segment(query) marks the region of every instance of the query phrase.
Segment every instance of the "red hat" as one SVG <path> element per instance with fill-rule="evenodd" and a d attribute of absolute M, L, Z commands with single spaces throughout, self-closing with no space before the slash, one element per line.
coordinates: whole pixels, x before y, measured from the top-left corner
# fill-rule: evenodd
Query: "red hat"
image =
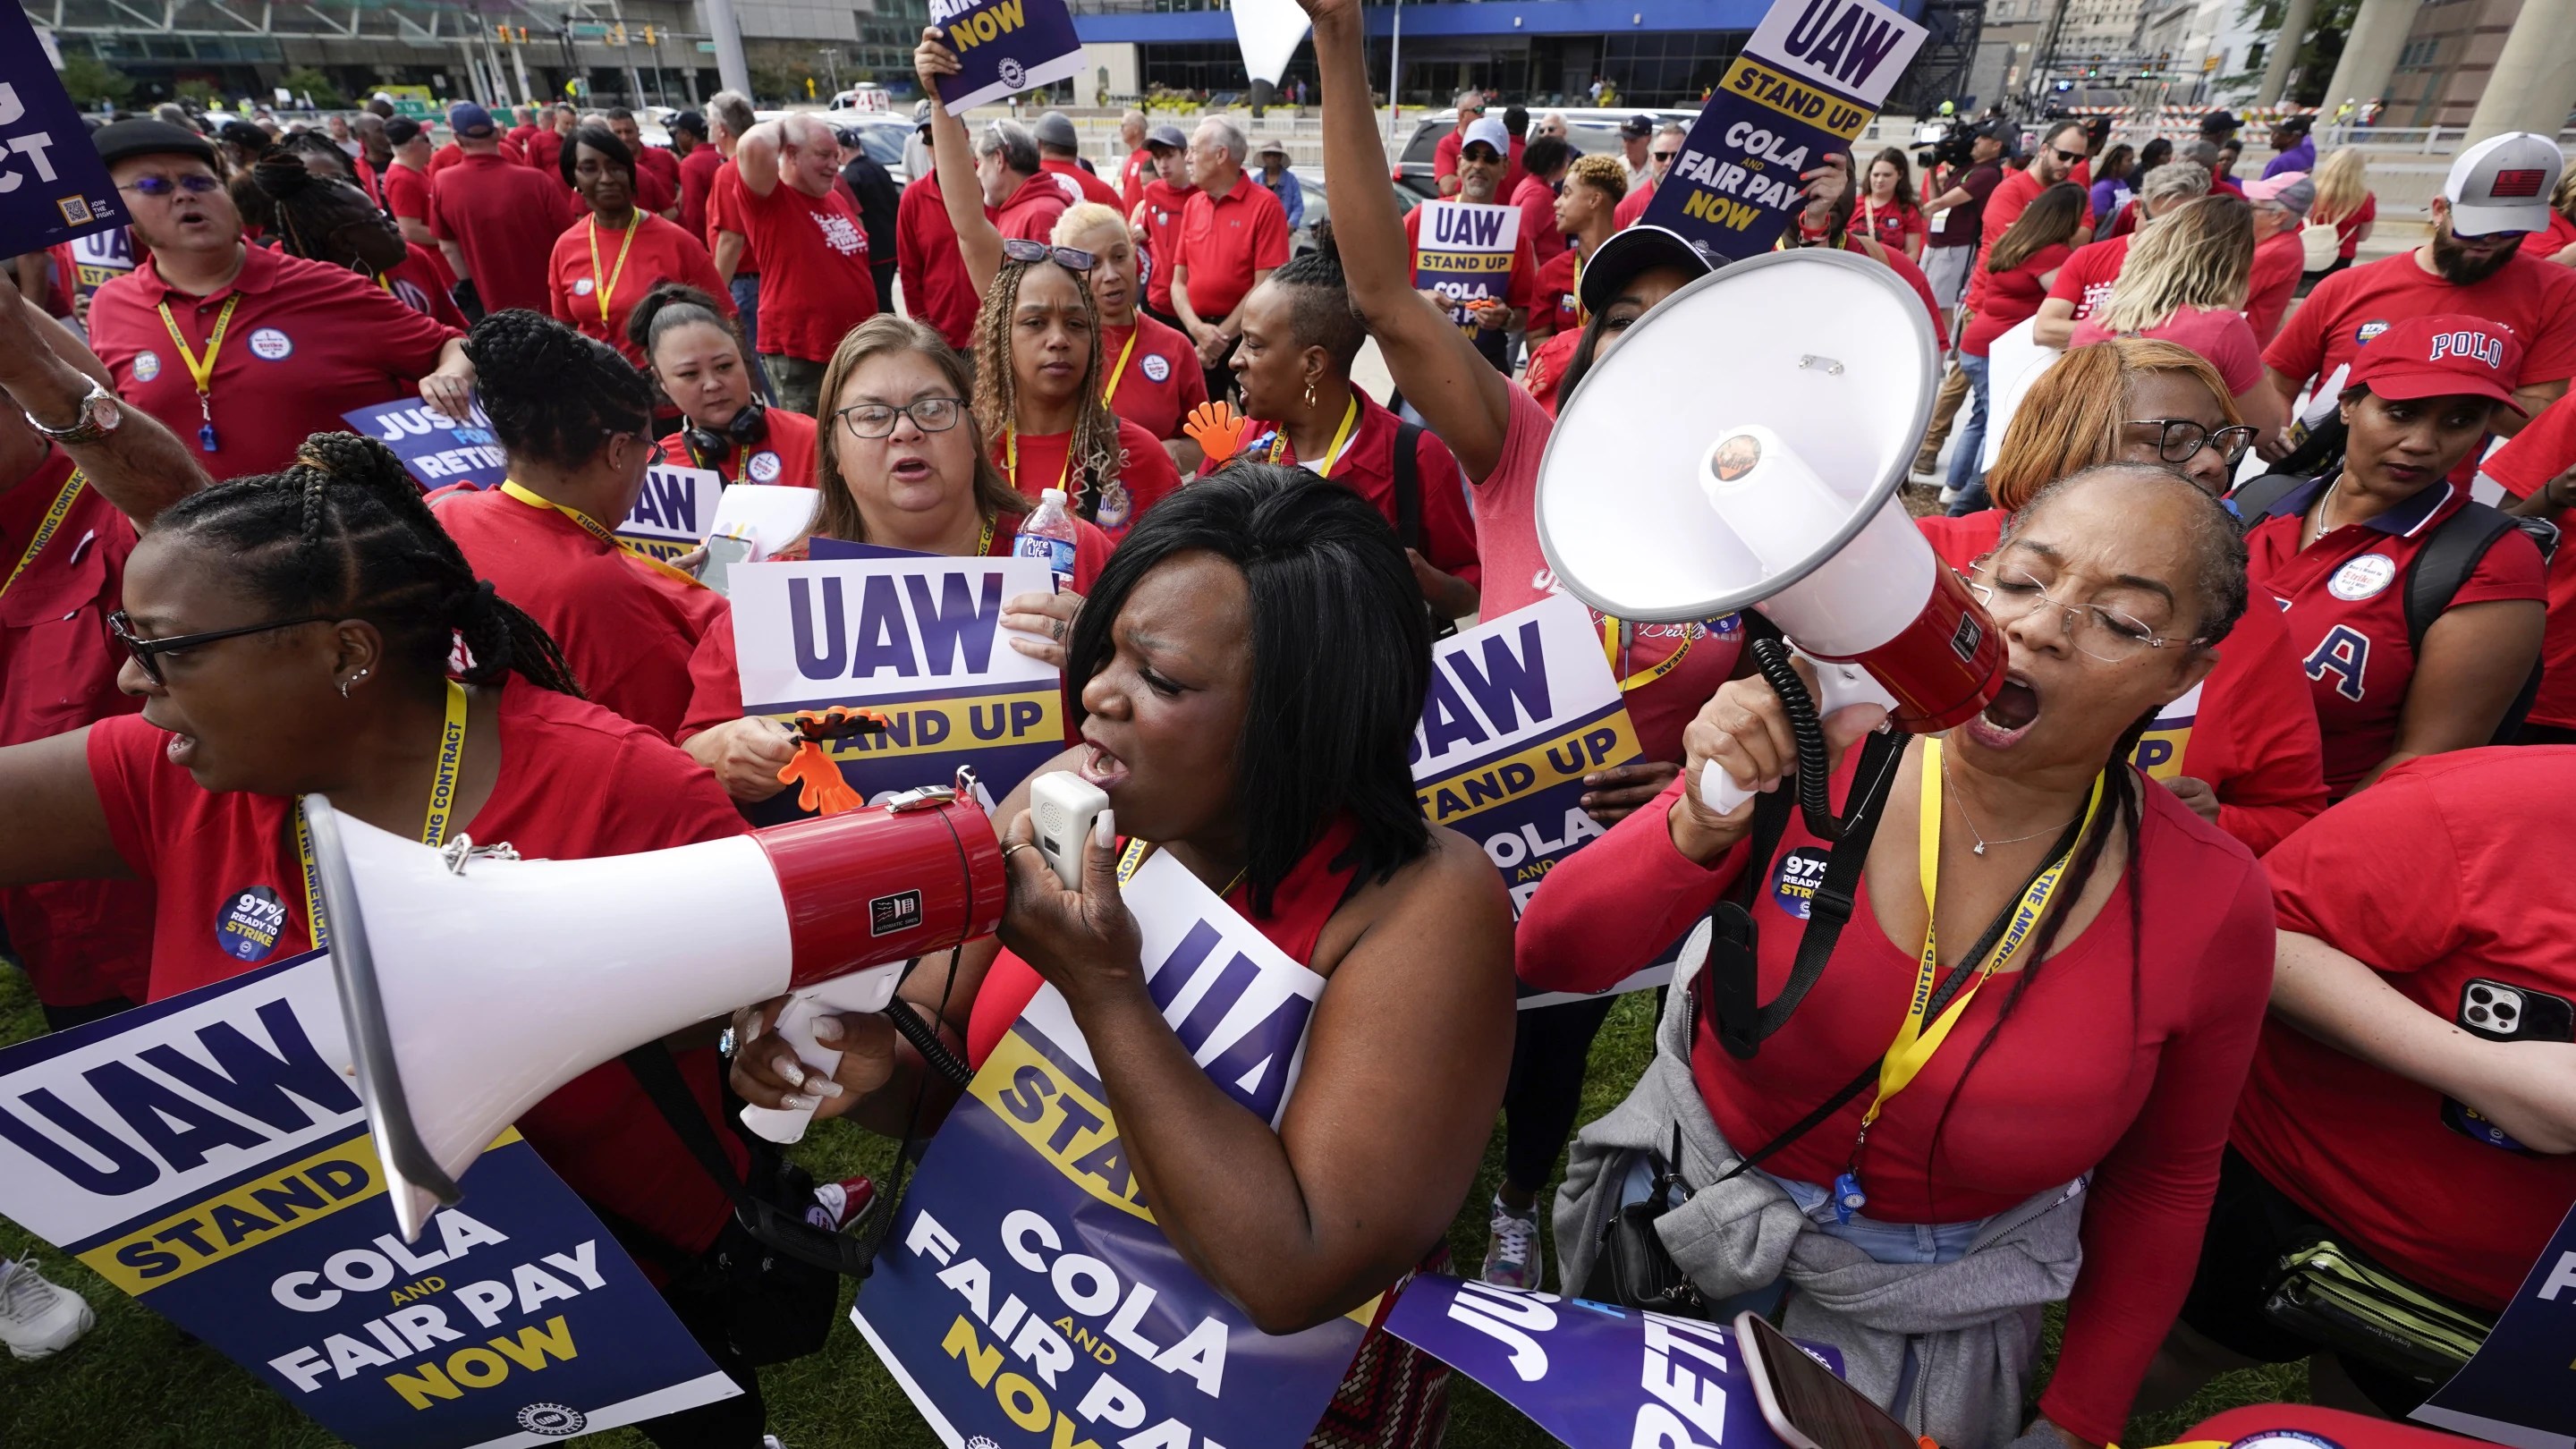
<path fill-rule="evenodd" d="M 2367 386 L 2376 396 L 2402 400 L 2444 396 L 2481 396 L 2523 410 L 2512 400 L 2523 357 L 2522 346 L 2510 326 L 2485 318 L 2463 314 L 2440 314 L 2396 320 L 2362 346 L 2351 366 L 2346 386 Z"/>
<path fill-rule="evenodd" d="M 2479 1442 L 2412 1425 L 2403 1425 L 2329 1409 L 2277 1404 L 2252 1406 L 2225 1412 L 2186 1431 L 2178 1442 L 2182 1445 L 2213 1444 L 2245 1449 L 2480 1449 Z"/>

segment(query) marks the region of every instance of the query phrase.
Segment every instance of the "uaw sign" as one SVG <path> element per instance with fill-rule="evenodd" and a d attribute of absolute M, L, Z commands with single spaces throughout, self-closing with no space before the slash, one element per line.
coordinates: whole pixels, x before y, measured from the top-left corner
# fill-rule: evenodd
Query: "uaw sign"
<path fill-rule="evenodd" d="M 1082 47 L 1065 0 L 932 0 L 928 17 L 958 56 L 961 72 L 938 79 L 943 106 L 955 113 L 1077 75 L 1082 67 Z"/>
<path fill-rule="evenodd" d="M 130 219 L 75 107 L 59 81 L 26 13 L 13 5 L 0 15 L 0 255 L 15 256 L 42 250 L 91 232 L 122 226 Z"/>
<path fill-rule="evenodd" d="M 1831 151 L 1848 149 L 1924 41 L 1925 28 L 1875 0 L 1776 0 L 1700 114 L 1642 220 L 1673 230 L 1713 259 L 1737 259 L 1771 249 L 1792 214 L 1804 204 L 1803 175 Z"/>
<path fill-rule="evenodd" d="M 632 551 L 666 562 L 697 548 L 711 531 L 724 488 L 721 476 L 712 470 L 665 465 L 649 466 L 635 505 L 614 532 Z"/>
<path fill-rule="evenodd" d="M 2411 1415 L 2415 1420 L 2517 1449 L 2569 1449 L 2576 1444 L 2576 1211 L 2570 1211 L 2482 1345 L 2463 1369 Z"/>
<path fill-rule="evenodd" d="M 353 431 L 384 443 L 399 457 L 412 478 L 426 490 L 462 483 L 480 488 L 497 487 L 507 473 L 504 454 L 479 406 L 468 420 L 454 419 L 413 397 L 350 411 L 342 416 Z"/>
<path fill-rule="evenodd" d="M 1375 1303 L 1299 1334 L 1268 1335 L 1186 1263 L 1163 1235 L 1140 1189 L 1093 1056 L 1060 994 L 1045 986 L 997 1045 L 928 1148 L 873 1275 L 854 1303 L 853 1320 L 945 1444 L 1012 1449 L 1295 1449 L 1306 1442 L 1359 1345 Z M 1167 855 L 1156 853 L 1121 888 L 1140 931 L 1149 995 L 1193 1058 L 1224 1093 L 1275 1128 L 1299 1073 L 1307 1026 L 1325 982 L 1268 940 Z"/>
<path fill-rule="evenodd" d="M 330 961 L 317 952 L 0 1053 L 0 1211 L 248 1369 L 338 1438 L 373 1449 L 523 1445 L 660 1416 L 740 1392 L 706 1357 L 611 1235 L 512 1129 L 465 1176 L 466 1203 L 436 1212 L 417 1242 L 400 1239 L 359 1095 L 342 1069 L 348 1057 Z"/>
<path fill-rule="evenodd" d="M 1424 203 L 1414 260 L 1415 289 L 1433 291 L 1450 300 L 1452 320 L 1463 326 L 1473 326 L 1469 304 L 1499 304 L 1506 300 L 1518 240 L 1519 208 L 1511 206 L 1437 201 Z"/>

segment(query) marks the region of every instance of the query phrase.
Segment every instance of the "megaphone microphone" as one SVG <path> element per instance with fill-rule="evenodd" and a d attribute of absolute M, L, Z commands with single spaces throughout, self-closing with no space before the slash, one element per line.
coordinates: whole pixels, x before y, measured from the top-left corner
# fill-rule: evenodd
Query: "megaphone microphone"
<path fill-rule="evenodd" d="M 957 786 L 906 792 L 882 805 L 672 849 L 578 861 L 519 860 L 504 848 L 474 849 L 465 837 L 435 849 L 340 814 L 320 795 L 304 800 L 343 1019 L 374 1142 L 404 1239 L 415 1238 L 437 1206 L 461 1200 L 458 1178 L 511 1121 L 577 1076 L 632 1049 L 745 1004 L 830 982 L 832 1010 L 884 1010 L 908 960 L 995 931 L 1008 895 L 1000 845 L 963 771 Z"/>
<path fill-rule="evenodd" d="M 1542 549 L 1557 580 L 1603 614 L 1626 620 L 1685 623 L 1758 609 L 1816 666 L 1818 716 L 1864 702 L 1885 706 L 1895 727 L 1923 734 L 1947 729 L 1982 711 L 2004 682 L 2002 637 L 1958 576 L 1940 561 L 1895 498 L 1928 421 L 1940 366 L 1923 302 L 1883 263 L 1837 251 L 1797 250 L 1736 262 L 1681 289 L 1643 316 L 1564 404 L 1540 468 L 1535 513 Z M 1702 799 L 1724 813 L 1751 797 L 1722 770 L 1703 771 Z"/>

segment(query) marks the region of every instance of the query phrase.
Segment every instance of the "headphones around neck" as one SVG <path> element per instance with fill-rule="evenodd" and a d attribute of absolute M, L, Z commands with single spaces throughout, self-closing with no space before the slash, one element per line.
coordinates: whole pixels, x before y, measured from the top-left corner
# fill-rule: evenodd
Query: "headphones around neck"
<path fill-rule="evenodd" d="M 755 397 L 734 416 L 721 431 L 688 424 L 682 429 L 683 444 L 692 464 L 701 468 L 716 468 L 733 456 L 737 448 L 747 448 L 764 440 L 767 433 L 764 402 Z"/>

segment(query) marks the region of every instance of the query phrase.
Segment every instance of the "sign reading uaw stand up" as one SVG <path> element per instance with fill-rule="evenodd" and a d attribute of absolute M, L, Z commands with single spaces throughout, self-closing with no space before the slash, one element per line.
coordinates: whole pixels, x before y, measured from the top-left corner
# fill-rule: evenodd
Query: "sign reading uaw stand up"
<path fill-rule="evenodd" d="M 1076 75 L 1082 68 L 1081 45 L 1065 0 L 932 0 L 928 16 L 960 58 L 960 73 L 940 79 L 940 97 L 947 110 L 958 112 Z"/>
<path fill-rule="evenodd" d="M 1737 259 L 1770 250 L 1790 216 L 1804 203 L 1803 175 L 1831 151 L 1845 150 L 1871 118 L 1928 34 L 1925 28 L 1873 0 L 1778 0 L 1764 18 L 1695 123 L 1642 220 L 1680 234 L 1713 259 Z"/>

